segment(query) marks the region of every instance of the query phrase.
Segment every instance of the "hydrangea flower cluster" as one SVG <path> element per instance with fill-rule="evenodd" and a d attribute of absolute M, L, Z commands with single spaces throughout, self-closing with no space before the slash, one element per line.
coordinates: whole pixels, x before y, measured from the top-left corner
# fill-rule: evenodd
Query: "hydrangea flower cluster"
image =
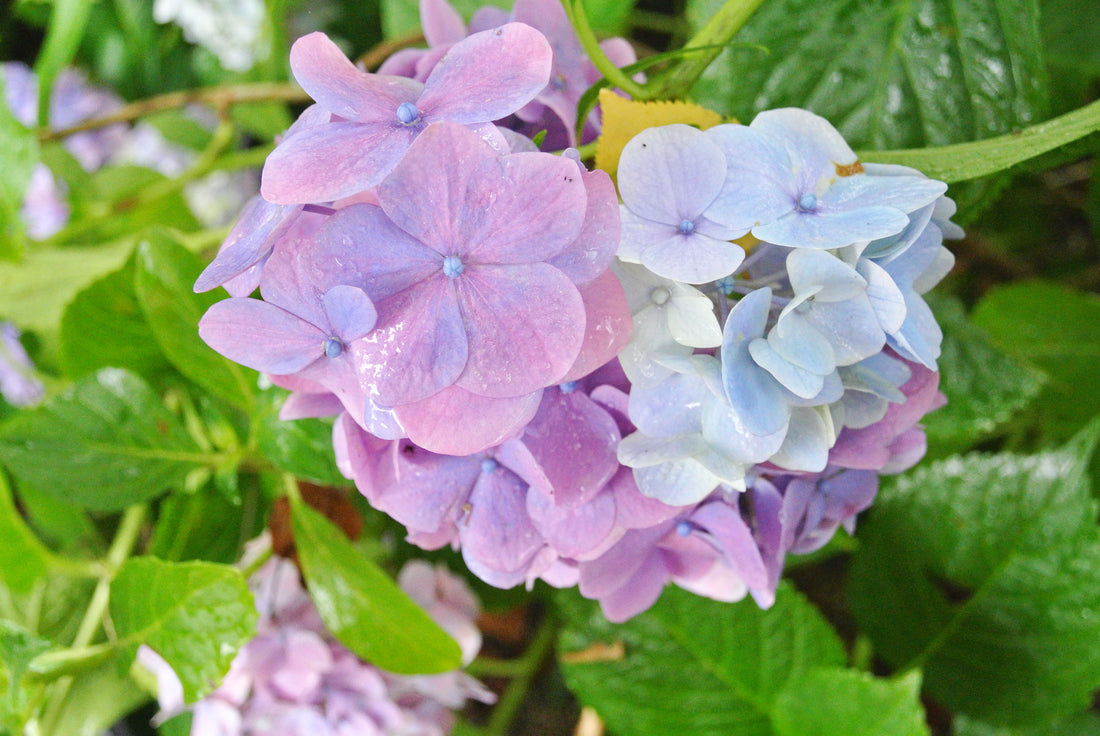
<path fill-rule="evenodd" d="M 180 27 L 188 41 L 203 46 L 214 54 L 225 69 L 236 71 L 246 71 L 252 67 L 257 58 L 264 56 L 267 51 L 263 34 L 265 19 L 265 9 L 262 0 L 155 0 L 153 7 L 153 17 L 159 23 L 174 23 Z"/>
<path fill-rule="evenodd" d="M 353 734 L 399 734 L 411 736 L 442 736 L 450 732 L 456 711 L 469 699 L 492 703 L 496 697 L 462 670 L 427 676 L 396 676 L 358 658 L 329 635 L 300 581 L 297 569 L 288 559 L 272 558 L 250 580 L 260 614 L 256 636 L 239 651 L 220 687 L 192 707 L 191 733 L 200 736 L 291 736 L 308 733 L 312 736 L 349 736 Z M 474 621 L 479 609 L 477 600 L 462 580 L 443 569 L 420 561 L 410 561 L 399 574 L 398 584 L 459 643 L 466 664 L 477 655 L 482 638 Z M 182 686 L 170 666 L 149 647 L 139 648 L 138 661 L 156 676 L 161 721 L 184 711 Z"/>
<path fill-rule="evenodd" d="M 816 550 L 874 499 L 879 473 L 905 469 L 925 451 L 919 418 L 942 403 L 936 367 L 941 335 L 922 296 L 952 265 L 942 238 L 958 235 L 945 185 L 901 167 L 863 165 L 831 125 L 806 110 L 763 112 L 749 125 L 650 127 L 625 146 L 617 173 L 619 197 L 604 171 L 587 171 L 572 153 L 553 157 L 534 148 L 522 111 L 561 112 L 548 98 L 556 70 L 581 69 L 588 63 L 567 43 L 514 19 L 543 6 L 524 1 L 496 28 L 469 28 L 442 1 L 422 3 L 430 50 L 400 54 L 374 75 L 357 70 L 321 33 L 299 39 L 290 56 L 295 77 L 317 102 L 301 116 L 266 162 L 261 189 L 195 288 L 225 287 L 234 297 L 214 305 L 200 322 L 200 334 L 215 349 L 291 390 L 282 418 L 337 416 L 333 433 L 338 465 L 372 504 L 407 526 L 410 541 L 428 550 L 452 545 L 478 577 L 501 588 L 544 580 L 598 600 L 609 619 L 623 621 L 652 605 L 668 582 L 723 601 L 752 595 L 762 607 L 771 605 L 786 554 Z"/>

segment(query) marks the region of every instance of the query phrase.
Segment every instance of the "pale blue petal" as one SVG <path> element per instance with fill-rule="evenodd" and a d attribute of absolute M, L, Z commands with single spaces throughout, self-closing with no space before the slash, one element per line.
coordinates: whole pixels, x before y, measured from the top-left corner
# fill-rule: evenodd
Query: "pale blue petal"
<path fill-rule="evenodd" d="M 891 177 L 878 177 L 858 174 L 837 179 L 819 199 L 818 206 L 827 211 L 851 211 L 887 206 L 908 214 L 933 203 L 948 189 L 943 182 L 922 177 L 899 176 Z"/>
<path fill-rule="evenodd" d="M 714 312 L 714 306 L 710 299 L 700 292 L 689 287 L 682 287 L 674 291 L 665 309 L 670 335 L 681 344 L 697 348 L 707 348 L 718 347 L 722 341 L 722 331 Z"/>
<path fill-rule="evenodd" d="M 869 357 L 879 352 L 885 343 L 886 335 L 880 325 L 868 298 L 864 297 L 837 303 L 817 303 L 802 316 L 828 340 L 833 349 L 837 365 L 849 365 Z"/>
<path fill-rule="evenodd" d="M 635 468 L 647 467 L 689 458 L 705 449 L 705 443 L 699 434 L 687 434 L 668 437 L 650 437 L 639 432 L 635 432 L 623 438 L 617 450 L 618 459 L 624 465 Z"/>
<path fill-rule="evenodd" d="M 353 286 L 338 285 L 326 291 L 323 297 L 324 309 L 329 322 L 336 335 L 346 342 L 350 342 L 364 336 L 373 329 L 377 319 L 377 313 L 371 300 L 362 290 Z"/>
<path fill-rule="evenodd" d="M 795 313 L 781 317 L 779 322 L 768 334 L 767 341 L 774 350 L 787 361 L 820 376 L 826 375 L 836 368 L 836 364 L 834 352 L 827 339 L 803 318 L 801 314 Z"/>
<path fill-rule="evenodd" d="M 670 505 L 680 506 L 699 502 L 711 493 L 723 481 L 695 460 L 683 460 L 642 468 L 635 468 L 634 472 L 635 480 L 642 494 Z"/>
<path fill-rule="evenodd" d="M 640 262 L 658 275 L 678 281 L 694 284 L 699 284 L 717 280 L 733 273 L 744 259 L 744 251 L 739 245 L 725 241 L 718 240 L 696 233 L 685 235 L 669 227 L 668 235 L 663 238 L 640 243 Z"/>
<path fill-rule="evenodd" d="M 867 281 L 867 296 L 882 328 L 887 334 L 899 330 L 906 317 L 905 297 L 887 272 L 871 260 L 862 259 L 857 266 L 857 270 Z"/>
<path fill-rule="evenodd" d="M 921 363 L 933 371 L 937 370 L 937 362 L 940 355 L 943 333 L 931 310 L 920 296 L 910 291 L 906 296 L 907 318 L 900 331 L 889 336 L 889 344 L 900 354 L 907 359 Z"/>
<path fill-rule="evenodd" d="M 819 393 L 824 384 L 824 379 L 823 375 L 813 373 L 788 361 L 778 354 L 765 338 L 756 338 L 749 343 L 749 351 L 756 364 L 768 371 L 776 380 L 797 396 L 804 398 L 811 398 Z"/>
<path fill-rule="evenodd" d="M 792 411 L 791 423 L 782 446 L 768 461 L 785 469 L 809 472 L 819 472 L 825 469 L 828 461 L 828 451 L 833 443 L 826 423 L 818 411 L 811 408 L 798 408 Z"/>
<path fill-rule="evenodd" d="M 748 430 L 753 434 L 763 436 L 774 434 L 786 425 L 789 415 L 789 409 L 782 388 L 774 378 L 754 362 L 749 352 L 748 343 L 763 335 L 771 305 L 771 290 L 765 288 L 753 292 L 741 299 L 728 316 L 724 331 L 721 351 L 723 384 L 726 396 Z"/>
<path fill-rule="evenodd" d="M 652 388 L 633 388 L 630 393 L 629 404 L 629 417 L 640 432 L 653 437 L 663 437 L 699 432 L 702 404 L 712 397 L 703 382 L 695 375 L 679 373 L 670 376 Z"/>
<path fill-rule="evenodd" d="M 797 249 L 790 252 L 786 261 L 789 281 L 795 294 L 812 293 L 815 301 L 835 302 L 850 299 L 864 292 L 867 285 L 866 280 L 850 266 L 831 254 L 823 251 L 815 250 Z"/>
<path fill-rule="evenodd" d="M 776 220 L 753 227 L 752 232 L 754 236 L 767 242 L 790 247 L 828 249 L 840 248 L 862 240 L 872 240 L 893 235 L 901 231 L 908 222 L 907 216 L 901 211 L 891 207 L 868 207 L 853 211 L 792 211 Z"/>
<path fill-rule="evenodd" d="M 696 128 L 681 123 L 646 129 L 631 139 L 623 149 L 618 166 L 618 181 L 621 196 L 626 207 L 642 218 L 676 227 L 685 219 L 693 221 L 712 203 L 721 189 L 726 176 L 726 162 L 721 150 Z"/>

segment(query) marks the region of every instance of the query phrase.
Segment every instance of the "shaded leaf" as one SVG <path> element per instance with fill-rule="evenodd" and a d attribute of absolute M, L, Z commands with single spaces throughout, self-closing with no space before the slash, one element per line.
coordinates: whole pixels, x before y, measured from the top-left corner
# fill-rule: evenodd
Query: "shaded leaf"
<path fill-rule="evenodd" d="M 861 528 L 861 545 L 851 571 L 850 600 L 858 621 L 873 641 L 878 654 L 896 667 L 921 666 L 927 694 L 953 710 L 999 725 L 1029 725 L 1083 709 L 1100 680 L 1100 537 L 1087 472 L 1100 425 L 1098 421 L 1066 448 L 1032 456 L 975 454 L 931 463 L 897 479 L 881 492 L 868 523 Z"/>
<path fill-rule="evenodd" d="M 0 546 L 0 578 L 5 586 L 17 594 L 24 594 L 30 591 L 36 582 L 46 574 L 51 558 L 51 554 L 26 525 L 15 506 L 11 491 L 2 472 L 0 475 L 0 538 L 4 542 Z"/>
<path fill-rule="evenodd" d="M 665 736 L 671 733 L 689 733 L 695 736 L 733 736 L 776 733 L 773 709 L 781 696 L 812 668 L 844 665 L 844 653 L 840 641 L 821 615 L 790 588 L 781 584 L 774 607 L 765 612 L 749 599 L 735 604 L 713 601 L 675 587 L 666 588 L 656 606 L 621 625 L 608 624 L 595 603 L 581 599 L 575 592 L 563 592 L 558 598 L 567 622 L 560 639 L 560 656 L 567 683 L 582 702 L 595 708 L 614 732 L 639 736 Z"/>
<path fill-rule="evenodd" d="M 130 659 L 140 644 L 148 645 L 170 664 L 182 683 L 186 703 L 194 702 L 218 686 L 239 648 L 254 636 L 258 615 L 243 575 L 232 567 L 203 562 L 168 563 L 151 557 L 136 557 L 127 561 L 111 585 L 110 608 L 112 621 Z"/>
<path fill-rule="evenodd" d="M 922 420 L 927 432 L 931 453 L 940 456 L 967 449 L 981 439 L 996 431 L 1030 403 L 1043 387 L 1044 375 L 992 346 L 986 333 L 968 321 L 958 300 L 941 297 L 930 299 L 944 334 L 941 356 L 939 360 L 940 388 L 948 398 L 947 405 L 928 415 Z"/>
<path fill-rule="evenodd" d="M 335 526 L 305 503 L 299 501 L 292 504 L 292 527 L 303 574 L 311 596 L 328 630 L 349 649 L 362 658 L 382 668 L 401 674 L 434 673 L 456 669 L 460 665 L 461 653 L 457 643 L 433 622 L 424 611 L 372 562 L 359 553 Z"/>
<path fill-rule="evenodd" d="M 39 156 L 37 140 L 33 132 L 16 120 L 6 104 L 0 106 L 0 260 L 20 255 L 24 225 L 20 218 L 20 212 L 27 186 Z M 0 100 L 4 99 L 4 78 L 0 73 Z"/>
<path fill-rule="evenodd" d="M 215 293 L 195 294 L 192 287 L 203 266 L 200 260 L 165 232 L 151 232 L 139 242 L 136 254 L 136 291 L 139 304 L 163 352 L 181 373 L 202 387 L 238 407 L 247 409 L 251 407 L 257 379 L 256 373 L 221 356 L 205 344 L 198 335 L 198 322 L 207 308 L 221 298 Z"/>
<path fill-rule="evenodd" d="M 341 486 L 349 485 L 349 481 L 340 473 L 336 465 L 332 442 L 332 421 L 318 419 L 301 419 L 289 421 L 279 419 L 278 413 L 288 393 L 283 389 L 274 388 L 263 393 L 260 398 L 260 405 L 255 424 L 255 434 L 259 452 L 281 470 L 316 483 Z"/>
<path fill-rule="evenodd" d="M 78 293 L 66 308 L 61 321 L 61 365 L 67 376 L 78 378 L 105 367 L 119 367 L 141 375 L 149 376 L 168 365 L 142 312 L 134 290 L 134 264 L 132 256 L 121 268 L 99 279 Z"/>
<path fill-rule="evenodd" d="M 107 368 L 83 379 L 34 410 L 21 412 L 0 426 L 0 459 L 20 482 L 67 502 L 95 510 L 120 510 L 132 504 L 153 498 L 168 488 L 179 484 L 190 470 L 210 462 L 149 387 L 141 379 L 120 369 Z"/>
<path fill-rule="evenodd" d="M 1100 297 L 1075 291 L 1050 283 L 1035 282 L 1014 284 L 992 289 L 980 301 L 972 314 L 972 321 L 987 332 L 993 345 L 1008 354 L 1040 369 L 1050 378 L 1033 405 L 1033 412 L 1041 423 L 1046 437 L 1056 440 L 1068 438 L 1100 411 L 1100 383 L 1096 379 L 1100 356 Z"/>

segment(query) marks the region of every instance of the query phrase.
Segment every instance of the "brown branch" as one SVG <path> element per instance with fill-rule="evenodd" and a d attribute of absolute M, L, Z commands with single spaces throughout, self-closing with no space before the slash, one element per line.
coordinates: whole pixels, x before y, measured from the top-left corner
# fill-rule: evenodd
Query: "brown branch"
<path fill-rule="evenodd" d="M 425 42 L 424 34 L 413 34 L 401 38 L 381 41 L 359 57 L 357 61 L 368 70 L 372 70 L 378 67 L 394 52 L 421 44 Z"/>
<path fill-rule="evenodd" d="M 59 140 L 75 133 L 96 129 L 122 122 L 129 122 L 159 111 L 181 108 L 189 104 L 200 103 L 213 106 L 221 117 L 233 105 L 252 102 L 276 101 L 293 102 L 309 102 L 309 96 L 296 85 L 285 83 L 257 83 L 198 89 L 167 93 L 126 105 L 110 114 L 84 121 L 76 125 L 58 131 L 44 130 L 38 133 L 40 142 Z"/>

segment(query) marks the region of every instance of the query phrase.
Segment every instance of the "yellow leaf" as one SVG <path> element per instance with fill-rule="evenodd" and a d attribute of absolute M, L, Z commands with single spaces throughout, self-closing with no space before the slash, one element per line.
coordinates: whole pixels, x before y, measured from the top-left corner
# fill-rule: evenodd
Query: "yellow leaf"
<path fill-rule="evenodd" d="M 596 167 L 609 173 L 614 177 L 622 149 L 630 139 L 647 128 L 677 123 L 683 123 L 705 129 L 723 122 L 719 114 L 693 103 L 678 101 L 631 101 L 607 89 L 602 89 L 599 94 L 602 119 L 602 132 L 597 142 L 596 155 Z"/>

